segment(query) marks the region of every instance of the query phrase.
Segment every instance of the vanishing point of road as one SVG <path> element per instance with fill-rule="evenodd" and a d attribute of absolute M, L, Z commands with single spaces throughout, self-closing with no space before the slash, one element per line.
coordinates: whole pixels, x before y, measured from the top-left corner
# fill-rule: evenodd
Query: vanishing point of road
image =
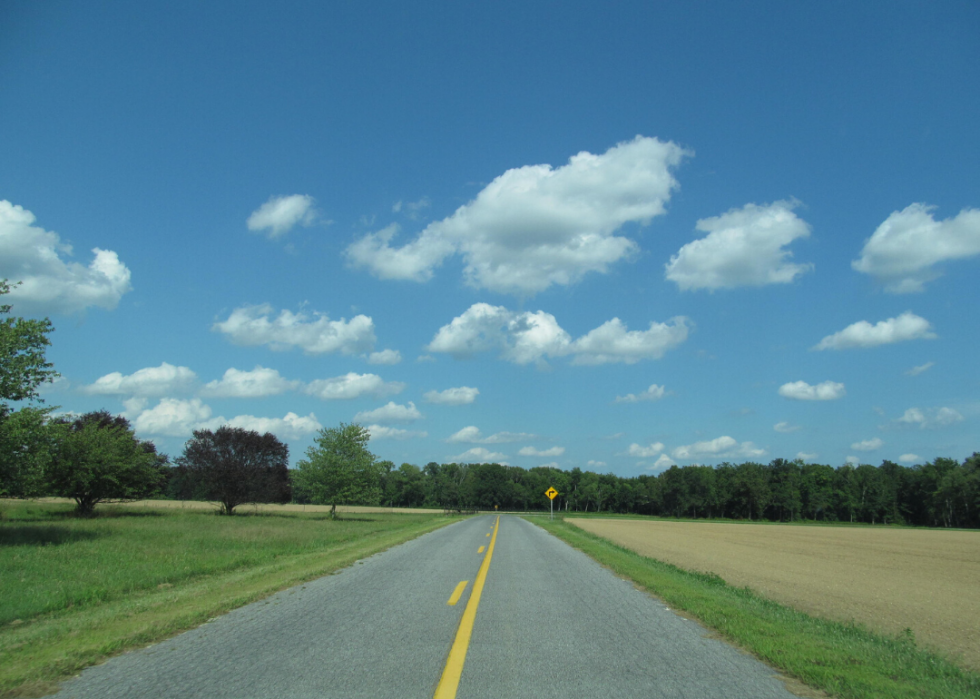
<path fill-rule="evenodd" d="M 683 618 L 558 539 L 518 516 L 473 516 L 361 561 L 349 568 L 238 609 L 200 627 L 150 647 L 113 658 L 67 682 L 57 696 L 66 699 L 159 698 L 314 699 L 350 697 L 406 699 L 594 697 L 715 699 L 793 699 L 773 669 L 717 639 L 696 623 Z"/>

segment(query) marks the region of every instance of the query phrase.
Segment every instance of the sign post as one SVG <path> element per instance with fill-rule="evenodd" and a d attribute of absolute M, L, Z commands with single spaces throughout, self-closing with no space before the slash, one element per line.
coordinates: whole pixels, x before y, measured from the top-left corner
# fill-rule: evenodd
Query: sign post
<path fill-rule="evenodd" d="M 554 498 L 558 495 L 558 491 L 557 491 L 552 487 L 548 487 L 550 488 L 544 493 L 550 499 L 551 511 L 550 517 L 553 521 L 553 502 Z"/>

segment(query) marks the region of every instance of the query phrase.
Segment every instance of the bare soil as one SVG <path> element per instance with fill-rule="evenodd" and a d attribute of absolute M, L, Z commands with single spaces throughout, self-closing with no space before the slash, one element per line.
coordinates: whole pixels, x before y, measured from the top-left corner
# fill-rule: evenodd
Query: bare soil
<path fill-rule="evenodd" d="M 688 570 L 715 573 L 735 587 L 748 587 L 773 600 L 817 616 L 842 621 L 856 621 L 877 632 L 895 636 L 910 627 L 920 645 L 941 652 L 969 669 L 980 670 L 980 532 L 859 527 L 840 527 L 590 519 L 568 518 L 569 523 L 647 556 Z"/>

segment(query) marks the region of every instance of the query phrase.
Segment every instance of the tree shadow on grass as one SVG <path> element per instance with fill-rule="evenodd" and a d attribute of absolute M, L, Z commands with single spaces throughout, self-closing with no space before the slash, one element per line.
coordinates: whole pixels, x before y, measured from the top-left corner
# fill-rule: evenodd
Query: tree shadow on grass
<path fill-rule="evenodd" d="M 23 546 L 43 546 L 56 545 L 91 540 L 103 535 L 99 533 L 55 524 L 41 525 L 14 523 L 4 523 L 0 528 L 0 547 Z"/>

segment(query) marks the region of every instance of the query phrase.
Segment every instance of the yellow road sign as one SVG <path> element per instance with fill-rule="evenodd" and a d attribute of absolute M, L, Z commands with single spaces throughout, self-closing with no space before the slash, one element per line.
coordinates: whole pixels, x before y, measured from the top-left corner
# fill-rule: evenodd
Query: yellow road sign
<path fill-rule="evenodd" d="M 558 491 L 557 491 L 552 487 L 550 487 L 545 493 L 545 494 L 548 498 L 552 500 L 558 495 Z"/>

